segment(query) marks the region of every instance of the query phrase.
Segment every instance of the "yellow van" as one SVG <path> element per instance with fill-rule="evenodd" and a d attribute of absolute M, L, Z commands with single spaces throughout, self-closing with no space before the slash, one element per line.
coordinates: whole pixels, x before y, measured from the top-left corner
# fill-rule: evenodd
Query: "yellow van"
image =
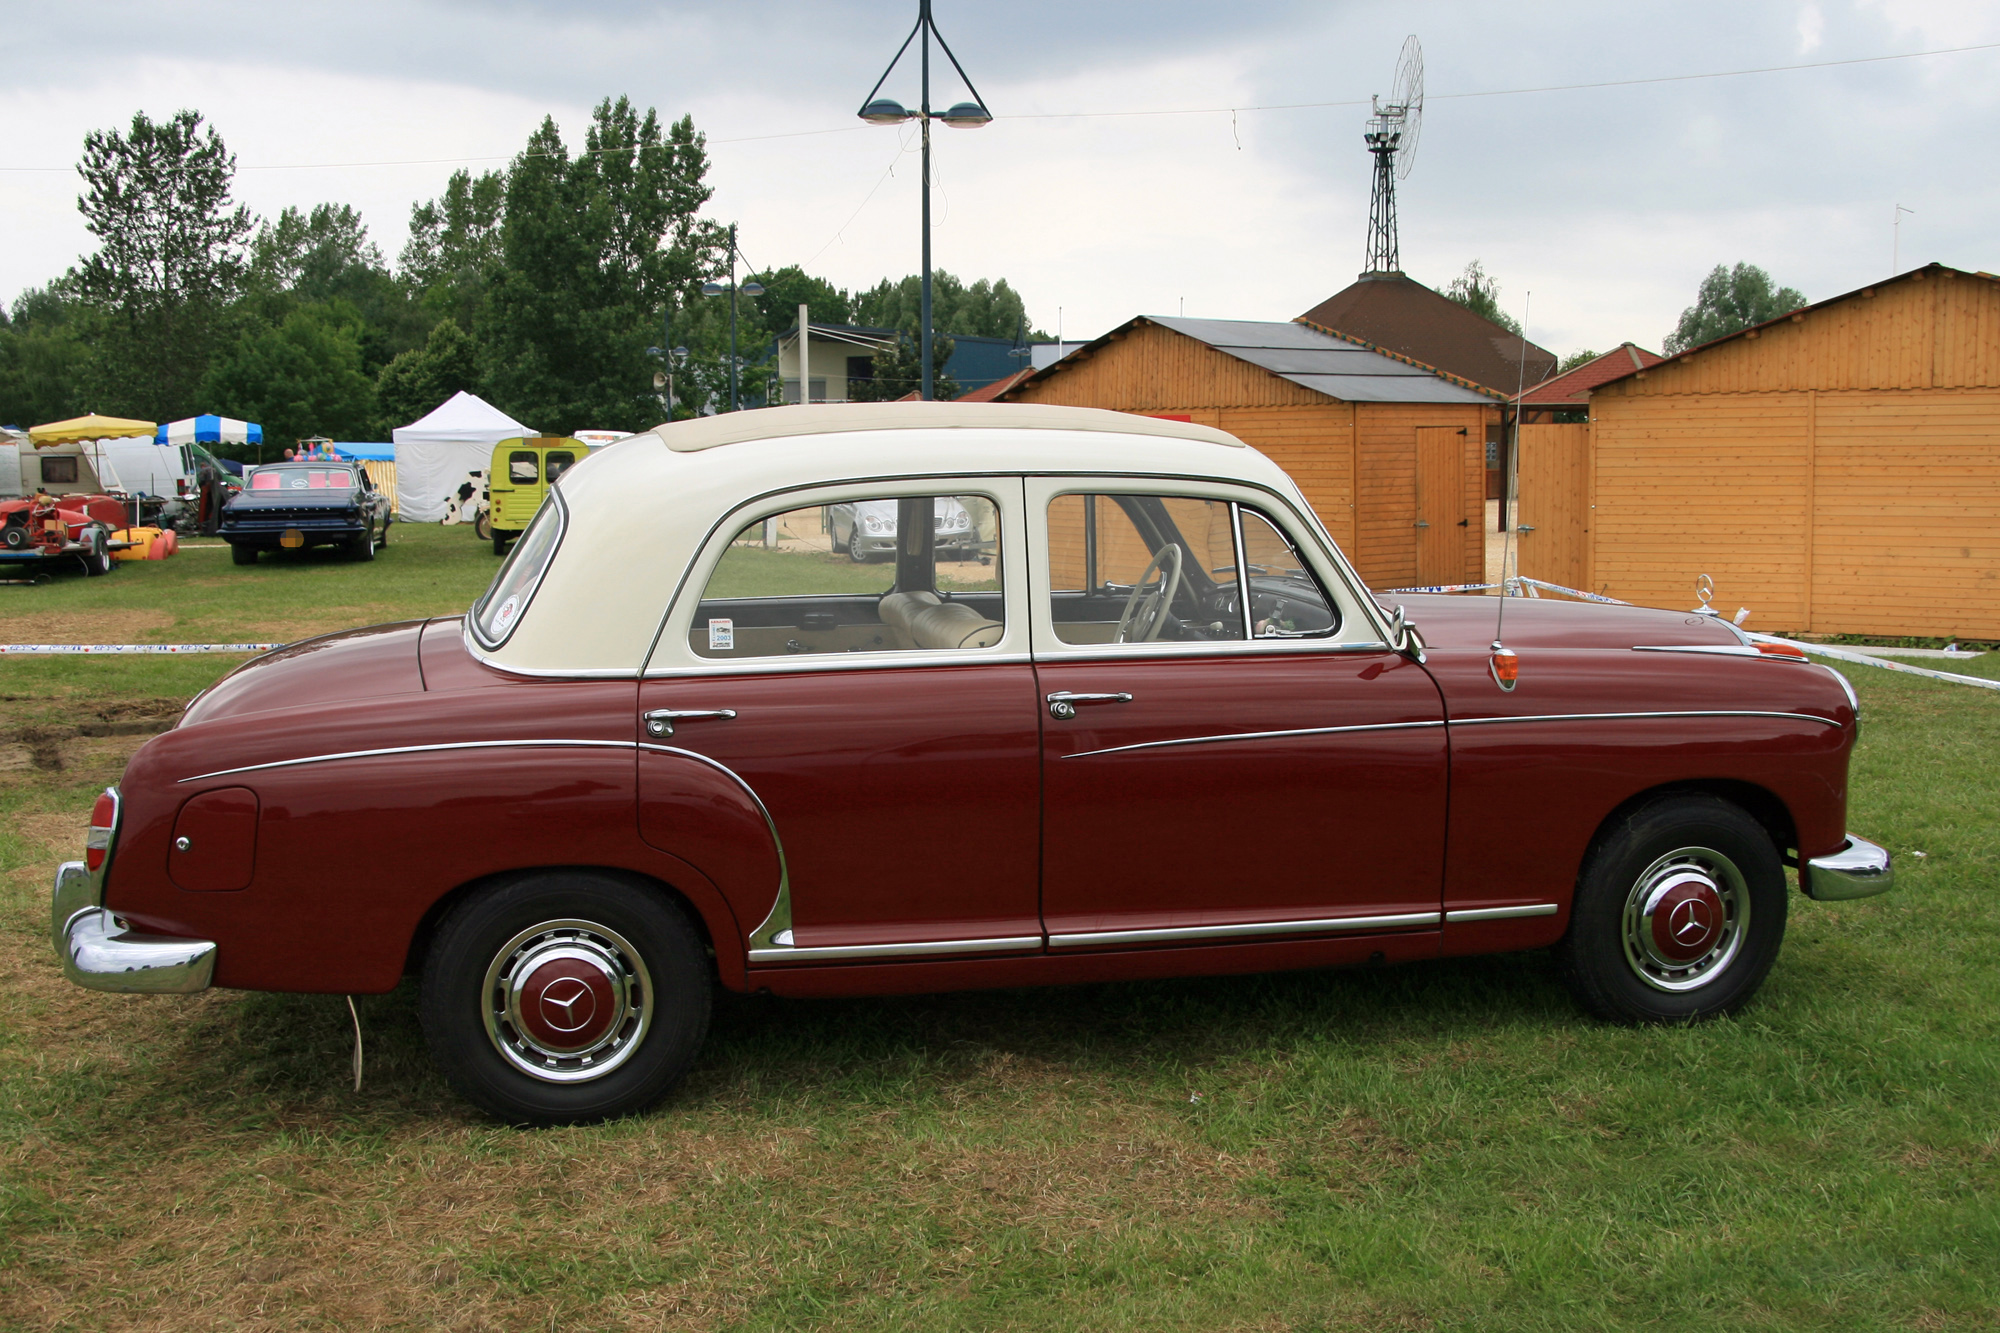
<path fill-rule="evenodd" d="M 572 437 L 518 437 L 501 441 L 495 448 L 489 464 L 488 483 L 490 506 L 488 521 L 494 553 L 503 556 L 514 538 L 524 531 L 546 497 L 548 485 L 590 453 L 587 445 Z"/>

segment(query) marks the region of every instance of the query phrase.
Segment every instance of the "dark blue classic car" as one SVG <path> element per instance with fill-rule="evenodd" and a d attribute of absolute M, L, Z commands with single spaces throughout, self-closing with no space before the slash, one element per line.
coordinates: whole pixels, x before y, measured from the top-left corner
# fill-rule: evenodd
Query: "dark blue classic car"
<path fill-rule="evenodd" d="M 250 472 L 247 488 L 230 501 L 222 513 L 220 535 L 231 547 L 234 564 L 253 564 L 260 550 L 299 549 L 321 545 L 343 546 L 355 559 L 369 560 L 387 541 L 391 515 L 391 499 L 373 487 L 361 465 L 331 461 L 265 465 Z"/>

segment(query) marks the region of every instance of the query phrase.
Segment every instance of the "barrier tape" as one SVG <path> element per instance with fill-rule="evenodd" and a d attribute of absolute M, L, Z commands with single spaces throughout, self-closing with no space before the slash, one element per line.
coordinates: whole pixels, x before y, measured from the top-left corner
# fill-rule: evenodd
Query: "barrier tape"
<path fill-rule="evenodd" d="M 0 655 L 79 655 L 246 653 L 260 653 L 284 646 L 277 643 L 244 643 L 240 644 L 0 644 Z"/>
<path fill-rule="evenodd" d="M 1980 678 L 1913 666 L 1900 662 L 1849 651 L 1829 645 L 1803 642 L 1772 635 L 1752 633 L 1747 636 L 1754 642 L 1786 645 L 1813 655 L 1832 658 L 1843 662 L 1873 667 L 1992 690 L 2000 690 L 2000 680 Z"/>
<path fill-rule="evenodd" d="M 1482 583 L 1478 584 L 1430 585 L 1383 590 L 1381 595 L 1410 594 L 1449 593 L 1480 590 L 1488 590 L 1503 586 L 1499 584 Z"/>

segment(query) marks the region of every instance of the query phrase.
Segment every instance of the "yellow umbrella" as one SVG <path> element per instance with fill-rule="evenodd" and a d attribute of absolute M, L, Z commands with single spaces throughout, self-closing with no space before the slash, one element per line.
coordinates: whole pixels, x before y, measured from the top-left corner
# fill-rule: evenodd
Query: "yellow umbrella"
<path fill-rule="evenodd" d="M 33 427 L 28 431 L 34 447 L 102 439 L 155 435 L 157 423 L 94 414 Z"/>

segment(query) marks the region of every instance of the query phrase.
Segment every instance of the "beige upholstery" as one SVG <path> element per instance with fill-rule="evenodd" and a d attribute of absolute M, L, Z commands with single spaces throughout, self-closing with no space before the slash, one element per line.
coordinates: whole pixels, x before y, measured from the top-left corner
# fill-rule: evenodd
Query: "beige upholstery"
<path fill-rule="evenodd" d="M 901 649 L 952 649 L 989 647 L 999 642 L 1005 627 L 999 622 L 988 620 L 968 604 L 942 601 L 933 591 L 888 593 L 879 603 L 879 613 L 884 624 L 890 627 Z"/>

